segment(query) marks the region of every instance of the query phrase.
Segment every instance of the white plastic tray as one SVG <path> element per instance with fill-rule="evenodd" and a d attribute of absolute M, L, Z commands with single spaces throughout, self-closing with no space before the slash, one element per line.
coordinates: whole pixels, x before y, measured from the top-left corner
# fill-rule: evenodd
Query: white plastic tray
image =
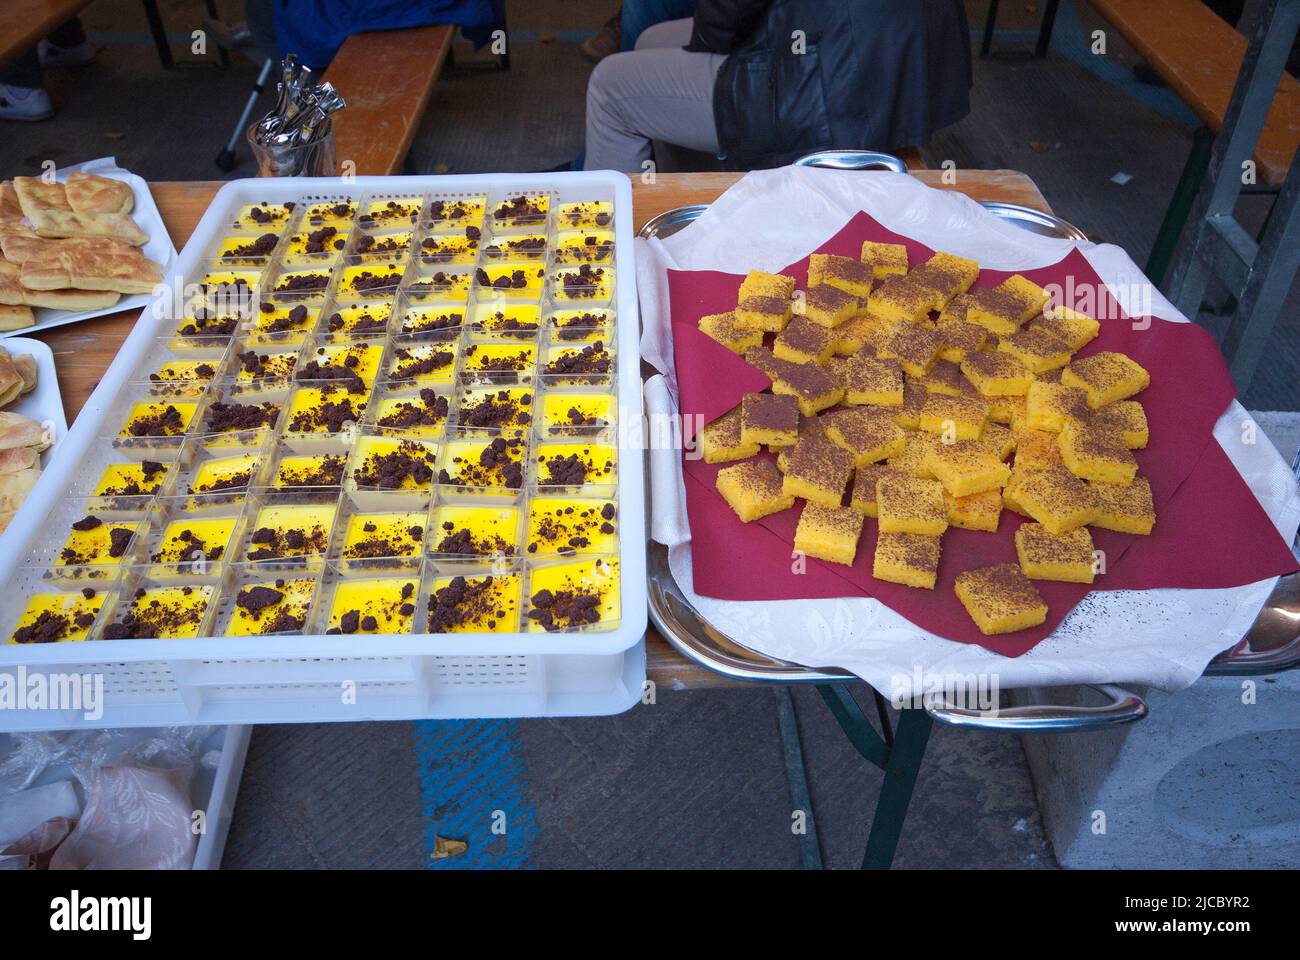
<path fill-rule="evenodd" d="M 141 249 L 145 256 L 161 265 L 165 277 L 176 263 L 176 252 L 147 183 L 144 179 L 116 166 L 115 158 L 109 157 L 57 169 L 55 175 L 58 182 L 65 182 L 68 174 L 75 172 L 91 173 L 126 183 L 132 188 L 134 203 L 131 216 L 149 238 Z M 0 333 L 0 340 L 23 335 L 104 315 L 143 308 L 150 302 L 149 294 L 137 294 L 122 297 L 110 307 L 86 311 L 73 311 L 48 308 L 34 308 L 35 324 L 16 330 Z"/>
<path fill-rule="evenodd" d="M 644 654 L 639 646 L 646 629 L 644 450 L 636 434 L 621 440 L 619 477 L 621 618 L 615 630 L 582 633 L 326 636 L 124 640 L 0 647 L 0 672 L 25 665 L 106 673 L 108 694 L 105 715 L 96 726 L 391 719 L 420 717 L 577 715 L 620 712 L 636 701 L 644 675 Z M 176 263 L 176 275 L 191 280 L 240 205 L 343 194 L 360 199 L 372 194 L 554 191 L 553 202 L 604 198 L 615 202 L 616 331 L 617 395 L 620 425 L 642 422 L 630 181 L 620 173 L 582 173 L 339 179 L 238 180 L 222 186 Z M 161 312 L 150 309 L 142 315 L 11 526 L 10 548 L 0 555 L 0 592 L 41 537 L 44 520 L 73 480 L 84 455 L 117 425 L 104 422 L 120 390 L 143 372 L 138 367 L 157 336 L 172 332 Z M 77 716 L 0 711 L 0 730 L 82 726 Z M 342 687 L 355 684 L 355 703 L 340 695 Z"/>

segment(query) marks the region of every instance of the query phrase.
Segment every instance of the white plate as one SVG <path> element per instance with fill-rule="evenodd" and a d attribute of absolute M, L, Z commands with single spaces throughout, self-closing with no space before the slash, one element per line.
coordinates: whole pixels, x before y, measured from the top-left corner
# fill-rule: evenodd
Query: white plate
<path fill-rule="evenodd" d="M 3 341 L 3 347 L 12 355 L 17 356 L 27 354 L 36 357 L 37 373 L 37 384 L 34 390 L 3 410 L 21 414 L 43 423 L 53 435 L 54 443 L 41 456 L 42 470 L 46 467 L 53 456 L 55 448 L 67 433 L 67 425 L 52 351 L 49 346 L 40 341 L 21 337 L 12 337 Z M 4 547 L 6 533 L 0 531 L 0 550 Z"/>
<path fill-rule="evenodd" d="M 149 240 L 142 248 L 143 255 L 163 266 L 163 275 L 167 276 L 176 258 L 176 252 L 146 181 L 136 175 L 117 167 L 114 158 L 103 158 L 76 165 L 57 169 L 55 176 L 63 183 L 71 172 L 85 172 L 121 181 L 130 185 L 134 196 L 134 204 L 131 215 L 140 228 L 148 234 Z M 1 340 L 100 316 L 129 310 L 142 311 L 149 303 L 152 297 L 146 293 L 121 297 L 114 305 L 100 309 L 81 312 L 48 308 L 34 308 L 36 321 L 33 325 L 8 332 L 0 333 Z"/>

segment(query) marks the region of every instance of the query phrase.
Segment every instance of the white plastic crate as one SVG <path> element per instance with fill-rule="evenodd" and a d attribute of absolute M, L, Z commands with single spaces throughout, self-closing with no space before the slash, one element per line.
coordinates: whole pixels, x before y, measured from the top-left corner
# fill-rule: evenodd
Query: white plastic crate
<path fill-rule="evenodd" d="M 19 669 L 102 675 L 105 692 L 104 717 L 89 722 L 73 711 L 0 709 L 0 729 L 52 729 L 82 726 L 133 726 L 178 723 L 237 723 L 454 717 L 607 714 L 625 710 L 638 699 L 644 678 L 643 636 L 646 628 L 644 455 L 637 430 L 625 427 L 641 423 L 637 304 L 633 261 L 631 189 L 626 176 L 604 173 L 387 178 L 250 180 L 227 183 L 218 193 L 177 261 L 177 275 L 193 282 L 236 213 L 244 204 L 345 196 L 363 202 L 381 197 L 486 194 L 490 200 L 509 194 L 549 190 L 554 205 L 577 200 L 608 200 L 614 203 L 616 367 L 615 389 L 618 410 L 620 618 L 614 629 L 593 632 L 215 637 L 188 639 L 113 640 L 0 646 L 0 683 Z M 123 388 L 144 376 L 163 335 L 172 333 L 176 322 L 151 308 L 143 314 L 10 527 L 9 549 L 0 559 L 0 597 L 0 621 L 14 618 L 39 576 L 29 559 L 50 556 L 68 494 L 85 490 L 89 463 L 101 468 L 105 455 L 102 439 L 117 429 Z"/>

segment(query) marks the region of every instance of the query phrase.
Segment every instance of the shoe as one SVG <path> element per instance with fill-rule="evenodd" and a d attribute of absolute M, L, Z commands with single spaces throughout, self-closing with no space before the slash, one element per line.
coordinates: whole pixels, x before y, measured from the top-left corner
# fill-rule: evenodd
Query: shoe
<path fill-rule="evenodd" d="M 593 63 L 597 63 L 612 54 L 619 52 L 621 48 L 621 14 L 615 14 L 596 35 L 583 42 L 579 47 L 580 55 L 586 60 Z"/>
<path fill-rule="evenodd" d="M 42 40 L 38 45 L 38 56 L 42 67 L 67 67 L 84 65 L 94 62 L 96 55 L 95 46 L 87 39 L 74 46 L 65 48 L 57 46 L 47 40 Z"/>
<path fill-rule="evenodd" d="M 28 121 L 40 121 L 53 116 L 55 111 L 47 91 L 41 88 L 27 88 L 0 84 L 0 119 Z"/>

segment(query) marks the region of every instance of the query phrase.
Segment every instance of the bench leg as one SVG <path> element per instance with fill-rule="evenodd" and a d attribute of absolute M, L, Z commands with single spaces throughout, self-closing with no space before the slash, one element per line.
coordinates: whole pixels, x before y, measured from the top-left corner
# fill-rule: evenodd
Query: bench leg
<path fill-rule="evenodd" d="M 1154 286 L 1160 288 L 1206 174 L 1215 135 L 1203 125 L 1195 131 L 1191 148 L 1179 180 L 1176 185 L 1146 264 L 1145 273 Z"/>
<path fill-rule="evenodd" d="M 163 22 L 155 0 L 142 0 L 145 13 L 152 36 L 156 46 L 161 64 L 164 69 L 170 69 L 174 66 L 174 62 Z"/>
<path fill-rule="evenodd" d="M 992 39 L 996 23 L 999 0 L 989 0 L 989 5 L 986 16 L 980 51 L 981 59 L 990 57 Z"/>
<path fill-rule="evenodd" d="M 1059 6 L 1060 0 L 1048 0 L 1045 9 L 1043 19 L 1041 23 L 1034 56 L 1039 59 L 1045 58 L 1049 49 L 1055 20 Z"/>

